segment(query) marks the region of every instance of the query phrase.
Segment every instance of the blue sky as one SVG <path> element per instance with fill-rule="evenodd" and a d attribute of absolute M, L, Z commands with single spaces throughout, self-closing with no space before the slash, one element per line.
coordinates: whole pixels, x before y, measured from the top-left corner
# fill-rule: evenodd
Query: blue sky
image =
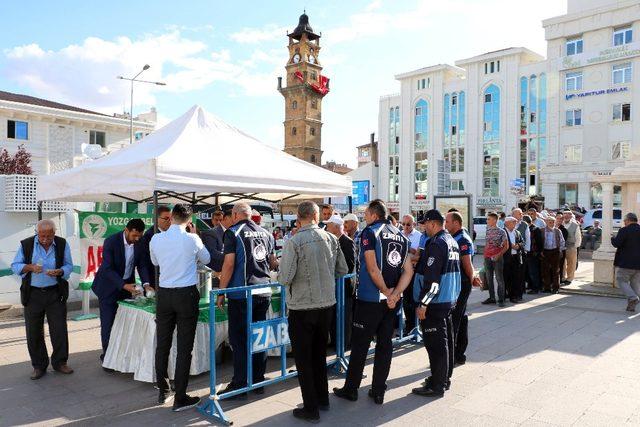
<path fill-rule="evenodd" d="M 284 141 L 282 123 L 284 116 L 283 99 L 276 89 L 276 76 L 282 76 L 287 58 L 286 30 L 293 31 L 305 6 L 315 32 L 322 32 L 320 61 L 325 68 L 323 73 L 331 79 L 331 90 L 323 103 L 323 161 L 334 160 L 352 165 L 356 163 L 356 146 L 367 142 L 370 132 L 377 132 L 378 100 L 381 95 L 399 92 L 395 74 L 440 63 L 449 63 L 485 52 L 513 46 L 524 46 L 544 55 L 546 50 L 541 20 L 566 13 L 565 0 L 441 0 L 259 1 L 129 1 L 89 2 L 57 1 L 9 2 L 3 6 L 3 26 L 0 57 L 0 90 L 24 93 L 108 113 L 121 112 L 129 103 L 128 86 L 114 76 L 135 74 L 145 63 L 152 65 L 143 78 L 168 82 L 165 88 L 137 85 L 134 100 L 134 114 L 156 107 L 162 125 L 197 104 L 264 142 L 282 148 Z"/>

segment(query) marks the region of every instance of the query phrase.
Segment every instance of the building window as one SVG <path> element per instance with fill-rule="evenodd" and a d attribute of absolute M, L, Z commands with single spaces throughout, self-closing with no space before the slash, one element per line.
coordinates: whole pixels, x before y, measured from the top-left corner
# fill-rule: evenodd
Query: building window
<path fill-rule="evenodd" d="M 426 79 L 422 79 L 421 82 L 421 88 L 424 89 L 426 88 Z"/>
<path fill-rule="evenodd" d="M 316 72 L 311 72 L 311 80 L 316 81 L 317 79 L 317 77 Z"/>
<path fill-rule="evenodd" d="M 292 109 L 295 109 L 293 110 L 297 109 L 297 106 L 298 104 L 296 100 L 295 99 L 292 103 Z"/>
<path fill-rule="evenodd" d="M 500 131 L 500 91 L 498 87 L 492 84 L 485 90 L 484 97 L 483 119 L 484 124 L 483 141 L 493 141 L 498 140 Z"/>
<path fill-rule="evenodd" d="M 316 156 L 312 154 L 310 158 L 311 162 L 311 163 L 315 164 L 316 162 Z"/>
<path fill-rule="evenodd" d="M 613 84 L 617 84 L 630 83 L 632 78 L 632 63 L 625 63 L 623 64 L 617 64 L 612 67 L 612 76 Z"/>
<path fill-rule="evenodd" d="M 578 201 L 578 187 L 577 183 L 563 183 L 559 185 L 559 207 L 577 205 Z"/>
<path fill-rule="evenodd" d="M 389 111 L 389 182 L 389 201 L 397 202 L 399 198 L 399 156 L 400 146 L 399 142 L 400 128 L 400 120 L 399 107 L 391 107 Z"/>
<path fill-rule="evenodd" d="M 291 132 L 292 135 L 297 135 L 297 129 L 296 127 L 292 127 Z"/>
<path fill-rule="evenodd" d="M 622 142 L 614 142 L 612 146 L 612 150 L 611 157 L 612 160 L 626 160 L 630 158 L 630 141 L 624 141 Z"/>
<path fill-rule="evenodd" d="M 582 124 L 581 121 L 581 109 L 574 109 L 570 110 L 566 110 L 566 126 L 579 126 Z"/>
<path fill-rule="evenodd" d="M 462 180 L 452 180 L 451 183 L 451 190 L 454 191 L 464 191 L 464 185 Z"/>
<path fill-rule="evenodd" d="M 414 174 L 415 190 L 416 196 L 427 196 L 428 186 L 428 158 L 427 154 L 428 138 L 428 104 L 425 100 L 421 99 L 416 103 L 415 111 L 414 130 L 415 138 L 414 142 L 415 170 Z"/>
<path fill-rule="evenodd" d="M 613 42 L 614 46 L 618 46 L 631 43 L 632 42 L 632 38 L 633 30 L 629 25 L 628 27 L 621 28 L 614 30 L 613 38 Z"/>
<path fill-rule="evenodd" d="M 528 121 L 527 123 L 528 109 L 528 81 L 527 77 L 521 77 L 520 82 L 520 135 L 527 135 L 527 129 Z"/>
<path fill-rule="evenodd" d="M 602 189 L 601 184 L 597 183 L 591 183 L 590 194 L 591 204 L 591 208 L 601 208 L 603 203 L 602 196 Z M 622 187 L 618 185 L 614 185 L 613 198 L 613 207 L 622 207 Z M 614 219 L 621 219 L 621 215 L 619 210 L 614 211 Z M 601 212 L 594 212 L 594 219 L 599 214 L 598 218 L 601 219 Z"/>
<path fill-rule="evenodd" d="M 579 54 L 583 52 L 583 41 L 581 37 L 579 38 L 575 38 L 567 40 L 566 45 L 566 55 L 569 56 Z"/>
<path fill-rule="evenodd" d="M 415 150 L 417 151 L 426 150 L 428 141 L 428 105 L 426 101 L 421 99 L 416 103 L 415 112 L 414 132 L 415 136 Z"/>
<path fill-rule="evenodd" d="M 317 109 L 317 100 L 313 99 L 311 102 L 311 108 L 316 109 Z"/>
<path fill-rule="evenodd" d="M 315 136 L 315 129 L 316 128 L 312 127 L 310 129 L 310 134 L 313 136 Z"/>
<path fill-rule="evenodd" d="M 537 90 L 537 78 L 535 75 L 531 75 L 529 81 L 529 108 L 530 114 L 529 120 L 530 124 L 529 129 L 529 133 L 537 133 L 537 125 L 536 120 L 538 103 Z"/>
<path fill-rule="evenodd" d="M 568 91 L 582 90 L 582 72 L 573 72 L 571 73 L 567 73 L 565 77 L 565 90 Z"/>
<path fill-rule="evenodd" d="M 631 120 L 631 103 L 613 104 L 613 118 L 612 116 L 613 121 L 620 121 L 625 122 Z"/>
<path fill-rule="evenodd" d="M 497 61 L 493 61 L 485 63 L 484 64 L 484 68 L 485 74 L 492 74 L 496 72 L 500 72 L 500 62 L 499 60 Z"/>
<path fill-rule="evenodd" d="M 500 172 L 499 174 L 500 164 L 500 144 L 496 142 L 492 142 L 488 143 L 483 143 L 483 196 L 490 196 L 497 197 L 500 193 L 499 184 Z"/>
<path fill-rule="evenodd" d="M 546 132 L 547 111 L 546 88 L 546 74 L 542 73 L 539 77 L 538 98 L 538 130 L 540 134 L 545 134 Z"/>
<path fill-rule="evenodd" d="M 7 120 L 7 138 L 12 139 L 24 140 L 28 140 L 28 123 L 23 121 Z"/>
<path fill-rule="evenodd" d="M 564 147 L 564 163 L 582 163 L 582 145 L 569 145 Z"/>
<path fill-rule="evenodd" d="M 450 163 L 451 172 L 464 172 L 464 149 L 465 111 L 465 92 L 444 95 L 444 128 L 443 151 L 443 160 Z"/>
<path fill-rule="evenodd" d="M 91 130 L 90 133 L 90 144 L 95 144 L 99 145 L 104 148 L 106 145 L 106 133 L 101 131 L 97 131 Z"/>

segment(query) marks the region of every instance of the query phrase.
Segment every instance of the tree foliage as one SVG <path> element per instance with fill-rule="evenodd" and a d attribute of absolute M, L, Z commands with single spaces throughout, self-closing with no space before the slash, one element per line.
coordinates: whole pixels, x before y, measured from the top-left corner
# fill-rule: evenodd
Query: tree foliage
<path fill-rule="evenodd" d="M 15 174 L 28 175 L 32 175 L 33 173 L 31 166 L 31 159 L 32 155 L 26 150 L 23 144 L 21 144 L 15 154 L 12 157 L 7 150 L 3 148 L 0 152 L 0 175 L 11 175 Z"/>

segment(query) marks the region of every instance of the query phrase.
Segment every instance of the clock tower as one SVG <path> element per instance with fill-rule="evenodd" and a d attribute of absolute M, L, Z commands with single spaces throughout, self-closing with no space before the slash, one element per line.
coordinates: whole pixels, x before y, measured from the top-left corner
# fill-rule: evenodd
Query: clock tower
<path fill-rule="evenodd" d="M 286 87 L 283 87 L 282 77 L 278 77 L 278 89 L 285 99 L 285 118 L 284 122 L 285 142 L 284 152 L 311 163 L 320 166 L 322 154 L 321 143 L 321 130 L 322 124 L 321 117 L 322 99 L 329 91 L 329 79 L 321 75 L 322 67 L 319 59 L 320 45 L 319 41 L 321 36 L 315 33 L 310 25 L 308 16 L 304 12 L 299 19 L 299 23 L 292 33 L 286 34 L 289 40 L 288 47 L 289 54 L 286 66 Z"/>

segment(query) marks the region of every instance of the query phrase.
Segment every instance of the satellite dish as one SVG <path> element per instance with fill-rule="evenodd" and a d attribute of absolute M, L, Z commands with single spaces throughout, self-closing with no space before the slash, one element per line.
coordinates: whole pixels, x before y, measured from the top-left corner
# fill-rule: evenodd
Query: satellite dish
<path fill-rule="evenodd" d="M 101 146 L 97 144 L 82 144 L 82 151 L 84 155 L 93 160 L 97 159 L 103 156 L 104 154 L 102 146 Z"/>

